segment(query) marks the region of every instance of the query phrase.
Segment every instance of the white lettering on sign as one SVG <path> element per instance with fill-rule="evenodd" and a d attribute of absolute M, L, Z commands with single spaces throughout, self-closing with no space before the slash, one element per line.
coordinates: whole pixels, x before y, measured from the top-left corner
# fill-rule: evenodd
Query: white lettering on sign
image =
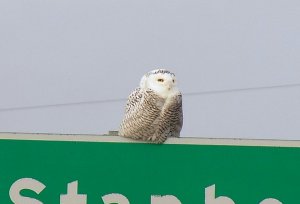
<path fill-rule="evenodd" d="M 210 186 L 206 188 L 205 189 L 205 204 L 235 204 L 233 200 L 227 197 L 223 196 L 221 196 L 217 198 L 215 198 L 215 185 L 211 185 L 213 186 Z"/>
<path fill-rule="evenodd" d="M 281 204 L 283 203 L 275 199 L 271 198 L 268 198 L 260 202 L 260 204 Z"/>
<path fill-rule="evenodd" d="M 43 183 L 31 178 L 23 178 L 14 182 L 11 187 L 9 191 L 9 195 L 11 200 L 14 204 L 42 204 L 44 203 L 36 199 L 20 195 L 21 190 L 29 190 L 34 191 L 36 194 L 40 194 L 46 187 Z M 78 194 L 78 181 L 73 181 L 75 182 L 68 183 L 67 190 L 67 194 L 60 194 L 60 204 L 87 204 L 87 194 Z M 205 204 L 236 204 L 231 198 L 224 196 L 220 196 L 216 198 L 215 194 L 216 190 L 215 184 L 205 188 Z M 102 196 L 102 201 L 106 204 L 115 204 L 113 203 L 122 204 L 130 204 L 129 200 L 124 195 L 116 193 L 113 193 Z M 160 195 L 151 195 L 151 204 L 181 204 L 181 202 L 176 196 L 170 195 L 158 196 Z M 283 204 L 279 200 L 272 198 L 266 198 L 258 204 Z"/>
<path fill-rule="evenodd" d="M 61 195 L 60 198 L 60 204 L 87 204 L 87 195 L 85 194 L 78 194 L 78 181 L 73 181 L 75 182 L 69 183 L 68 182 L 67 193 L 66 195 Z"/>
<path fill-rule="evenodd" d="M 20 195 L 20 192 L 25 189 L 31 190 L 38 194 L 40 194 L 46 186 L 42 183 L 34 179 L 30 178 L 22 178 L 13 183 L 9 191 L 9 195 L 11 200 L 14 204 L 43 204 L 42 202 L 37 200 L 33 198 L 27 197 Z"/>
<path fill-rule="evenodd" d="M 129 200 L 124 196 L 122 194 L 112 193 L 113 194 L 109 194 L 102 196 L 102 200 L 104 203 L 105 204 L 112 204 L 116 203 L 121 204 L 130 204 Z"/>
<path fill-rule="evenodd" d="M 181 204 L 181 203 L 178 199 L 178 198 L 172 195 L 166 195 L 162 196 L 151 196 L 151 204 Z"/>

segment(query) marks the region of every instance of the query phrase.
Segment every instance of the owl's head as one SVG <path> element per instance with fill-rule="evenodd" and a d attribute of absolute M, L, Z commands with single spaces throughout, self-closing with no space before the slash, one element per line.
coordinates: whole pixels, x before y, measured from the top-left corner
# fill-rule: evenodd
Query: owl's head
<path fill-rule="evenodd" d="M 165 69 L 157 69 L 149 72 L 145 74 L 142 78 L 140 82 L 140 88 L 145 89 L 150 89 L 154 91 L 155 93 L 164 98 L 166 98 L 171 95 L 178 92 L 178 90 L 176 84 L 176 79 L 175 74 Z"/>

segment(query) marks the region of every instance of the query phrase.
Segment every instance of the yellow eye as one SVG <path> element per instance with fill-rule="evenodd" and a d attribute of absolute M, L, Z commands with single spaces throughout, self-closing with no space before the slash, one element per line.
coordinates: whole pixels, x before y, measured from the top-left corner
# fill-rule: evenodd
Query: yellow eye
<path fill-rule="evenodd" d="M 159 79 L 156 81 L 160 82 L 164 82 L 164 79 Z"/>

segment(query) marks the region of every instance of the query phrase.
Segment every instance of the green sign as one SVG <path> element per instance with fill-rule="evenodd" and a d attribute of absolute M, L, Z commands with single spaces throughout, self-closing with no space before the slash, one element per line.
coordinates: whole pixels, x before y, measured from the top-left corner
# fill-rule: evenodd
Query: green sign
<path fill-rule="evenodd" d="M 279 147 L 272 146 L 272 141 L 253 142 L 229 140 L 199 140 L 177 139 L 170 139 L 167 144 L 158 145 L 141 143 L 119 141 L 113 141 L 116 137 L 68 136 L 58 136 L 53 137 L 44 135 L 28 138 L 24 135 L 12 139 L 2 134 L 0 141 L 0 204 L 97 204 L 236 204 L 300 204 L 300 148 L 286 145 Z"/>

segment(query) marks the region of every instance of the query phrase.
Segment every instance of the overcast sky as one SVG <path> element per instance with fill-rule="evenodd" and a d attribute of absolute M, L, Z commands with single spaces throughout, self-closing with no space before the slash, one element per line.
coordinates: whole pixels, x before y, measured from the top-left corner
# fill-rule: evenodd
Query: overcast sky
<path fill-rule="evenodd" d="M 300 139 L 300 0 L 253 0 L 249 1 L 227 0 L 134 0 L 80 0 L 0 0 L 0 132 L 34 132 L 100 134 L 117 129 L 123 116 L 125 101 L 79 104 L 75 105 L 14 110 L 9 108 L 84 102 L 126 98 L 136 86 L 144 73 L 157 68 L 167 68 L 175 73 L 179 81 L 179 86 L 183 94 L 184 112 L 184 125 L 181 136 L 198 137 Z M 199 93 L 195 95 L 189 93 Z"/>

